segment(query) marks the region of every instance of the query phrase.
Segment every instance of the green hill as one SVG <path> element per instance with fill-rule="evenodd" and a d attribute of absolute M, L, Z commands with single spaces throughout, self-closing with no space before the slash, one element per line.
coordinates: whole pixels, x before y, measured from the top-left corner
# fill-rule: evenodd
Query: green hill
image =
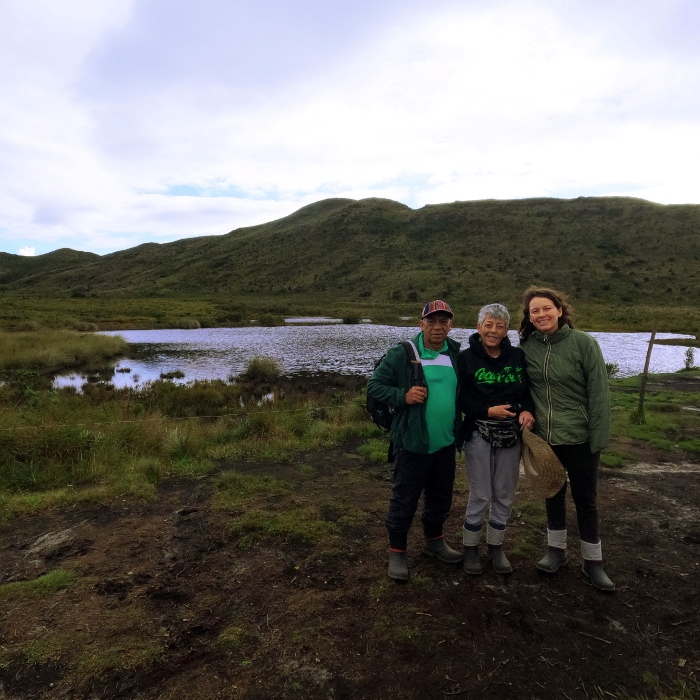
<path fill-rule="evenodd" d="M 42 256 L 8 264 L 3 256 L 1 284 L 3 289 L 43 296 L 252 298 L 308 299 L 373 308 L 388 304 L 412 309 L 416 301 L 440 296 L 470 307 L 497 300 L 516 305 L 524 287 L 534 283 L 562 288 L 580 305 L 613 306 L 698 307 L 700 300 L 700 205 L 660 205 L 632 198 L 583 198 L 564 200 L 542 198 L 506 201 L 488 200 L 426 206 L 418 210 L 385 199 L 329 199 L 304 207 L 290 216 L 258 226 L 238 229 L 224 235 L 186 239 L 166 244 L 147 244 L 101 257 L 64 250 Z M 39 267 L 40 260 L 61 253 L 66 264 Z M 68 251 L 76 257 L 70 265 Z"/>

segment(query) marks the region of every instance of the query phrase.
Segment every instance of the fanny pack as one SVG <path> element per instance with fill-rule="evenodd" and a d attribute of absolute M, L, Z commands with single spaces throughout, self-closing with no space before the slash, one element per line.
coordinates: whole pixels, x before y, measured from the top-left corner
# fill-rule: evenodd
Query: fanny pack
<path fill-rule="evenodd" d="M 476 429 L 482 437 L 496 448 L 507 448 L 515 446 L 518 442 L 520 433 L 518 422 L 512 421 L 476 420 Z"/>

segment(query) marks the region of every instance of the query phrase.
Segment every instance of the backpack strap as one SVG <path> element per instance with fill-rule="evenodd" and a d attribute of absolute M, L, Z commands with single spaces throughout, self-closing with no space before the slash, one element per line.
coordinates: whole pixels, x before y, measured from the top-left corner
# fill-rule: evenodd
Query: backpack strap
<path fill-rule="evenodd" d="M 413 374 L 413 386 L 417 386 L 422 387 L 426 385 L 424 372 L 417 348 L 413 342 L 409 340 L 405 341 L 402 341 L 401 344 L 404 348 L 411 363 Z"/>

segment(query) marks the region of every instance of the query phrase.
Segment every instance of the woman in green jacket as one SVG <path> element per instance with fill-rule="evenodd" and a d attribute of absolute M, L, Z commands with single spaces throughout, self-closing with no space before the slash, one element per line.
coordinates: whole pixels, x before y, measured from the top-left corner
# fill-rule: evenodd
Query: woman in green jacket
<path fill-rule="evenodd" d="M 531 287 L 525 291 L 520 332 L 521 346 L 525 354 L 532 398 L 535 402 L 537 421 L 533 430 L 548 443 L 566 469 L 576 510 L 583 562 L 582 571 L 597 589 L 614 590 L 614 585 L 603 569 L 601 544 L 598 532 L 597 479 L 600 453 L 609 441 L 611 419 L 608 380 L 604 360 L 597 342 L 589 334 L 574 329 L 571 309 L 563 295 L 551 289 Z M 567 562 L 565 497 L 567 488 L 566 483 L 557 494 L 546 500 L 548 531 L 548 551 L 537 564 L 537 568 L 548 573 L 554 573 Z"/>

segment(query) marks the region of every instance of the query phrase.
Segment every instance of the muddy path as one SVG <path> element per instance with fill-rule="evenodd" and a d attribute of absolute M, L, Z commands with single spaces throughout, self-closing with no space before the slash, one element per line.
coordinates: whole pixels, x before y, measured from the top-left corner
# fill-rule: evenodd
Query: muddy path
<path fill-rule="evenodd" d="M 655 697 L 685 689 L 683 697 L 700 697 L 700 482 L 697 464 L 640 464 L 621 470 L 603 470 L 600 483 L 602 534 L 607 570 L 619 588 L 614 594 L 599 593 L 584 581 L 570 516 L 570 565 L 553 577 L 538 574 L 533 566 L 544 543 L 544 513 L 522 479 L 506 543 L 516 571 L 505 578 L 488 570 L 478 579 L 421 555 L 419 529 L 411 532 L 411 581 L 403 586 L 387 580 L 383 519 L 390 487 L 388 469 L 359 456 L 358 442 L 298 456 L 292 463 L 223 463 L 221 473 L 201 480 L 165 483 L 154 502 L 122 502 L 81 507 L 0 524 L 0 583 L 30 579 L 59 568 L 76 573 L 75 584 L 50 595 L 0 598 L 0 698 L 142 699 L 399 698 L 566 698 Z M 263 492 L 215 509 L 224 475 L 234 473 L 244 478 L 266 476 Z M 467 489 L 461 477 L 447 531 L 451 543 L 458 543 Z M 240 525 L 251 512 L 267 514 L 269 522 L 280 523 L 277 533 Z M 293 512 L 308 529 L 303 532 L 284 531 L 282 514 Z"/>

